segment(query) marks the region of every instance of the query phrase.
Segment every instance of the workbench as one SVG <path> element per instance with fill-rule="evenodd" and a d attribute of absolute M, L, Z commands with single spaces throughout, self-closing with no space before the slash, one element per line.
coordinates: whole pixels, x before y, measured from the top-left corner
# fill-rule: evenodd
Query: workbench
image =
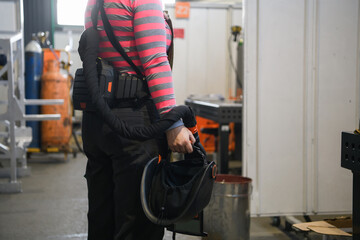
<path fill-rule="evenodd" d="M 241 142 L 242 136 L 241 138 L 242 108 L 242 103 L 234 101 L 226 100 L 217 100 L 186 99 L 184 103 L 192 108 L 196 116 L 206 118 L 214 121 L 219 124 L 218 133 L 219 138 L 216 157 L 216 161 L 218 169 L 218 173 L 226 174 L 229 170 L 229 152 L 228 154 L 229 136 L 230 130 L 229 125 L 231 122 L 235 123 L 236 147 L 237 155 L 241 156 L 241 148 L 242 144 Z"/>

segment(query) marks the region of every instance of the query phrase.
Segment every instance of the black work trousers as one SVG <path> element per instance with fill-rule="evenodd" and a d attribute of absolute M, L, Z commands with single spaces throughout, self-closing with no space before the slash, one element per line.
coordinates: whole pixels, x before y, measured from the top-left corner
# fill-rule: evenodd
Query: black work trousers
<path fill-rule="evenodd" d="M 83 148 L 88 159 L 85 176 L 88 187 L 88 199 L 89 203 L 88 216 L 88 240 L 162 240 L 164 233 L 164 228 L 160 226 L 152 224 L 144 214 L 141 204 L 140 195 L 140 185 L 142 173 L 146 163 L 158 154 L 157 145 L 155 140 L 150 140 L 141 142 L 127 139 L 120 136 L 112 131 L 95 112 L 84 112 L 83 117 L 82 128 Z M 132 126 L 146 126 L 150 124 L 149 112 L 145 106 L 139 109 L 126 108 L 112 109 L 115 114 Z"/>

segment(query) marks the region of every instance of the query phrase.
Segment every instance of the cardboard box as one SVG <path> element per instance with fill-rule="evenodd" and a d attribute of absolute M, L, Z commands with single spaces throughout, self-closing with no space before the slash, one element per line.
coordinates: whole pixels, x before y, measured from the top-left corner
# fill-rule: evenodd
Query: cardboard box
<path fill-rule="evenodd" d="M 313 232 L 326 236 L 340 236 L 344 237 L 340 239 L 351 239 L 352 235 L 351 233 L 352 229 L 352 218 L 350 217 L 338 217 L 340 218 L 326 219 L 325 219 L 321 221 L 307 222 L 303 223 L 293 224 L 293 228 L 300 231 L 305 232 Z"/>

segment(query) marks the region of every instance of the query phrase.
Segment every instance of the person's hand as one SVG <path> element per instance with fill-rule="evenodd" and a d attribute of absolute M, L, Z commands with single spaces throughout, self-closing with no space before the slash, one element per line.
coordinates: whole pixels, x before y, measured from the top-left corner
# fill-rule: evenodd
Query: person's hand
<path fill-rule="evenodd" d="M 166 133 L 168 145 L 171 151 L 175 152 L 184 153 L 191 153 L 193 150 L 192 145 L 195 141 L 195 139 L 193 135 L 190 130 L 183 126 L 178 126 L 180 127 L 177 127 L 167 131 Z"/>

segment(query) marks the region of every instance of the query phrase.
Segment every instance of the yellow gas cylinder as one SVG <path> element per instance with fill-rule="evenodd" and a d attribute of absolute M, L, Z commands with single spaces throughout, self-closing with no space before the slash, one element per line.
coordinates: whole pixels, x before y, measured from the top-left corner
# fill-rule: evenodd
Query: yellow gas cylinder
<path fill-rule="evenodd" d="M 45 105 L 41 107 L 41 114 L 61 114 L 60 120 L 56 120 L 42 121 L 41 126 L 41 148 L 45 150 L 51 148 L 59 148 L 59 150 L 68 151 L 72 128 L 70 93 L 70 85 L 69 78 L 60 73 L 60 64 L 58 60 L 48 60 L 44 63 L 47 71 L 42 75 L 41 84 L 41 99 L 63 99 L 65 104 L 59 105 Z"/>

